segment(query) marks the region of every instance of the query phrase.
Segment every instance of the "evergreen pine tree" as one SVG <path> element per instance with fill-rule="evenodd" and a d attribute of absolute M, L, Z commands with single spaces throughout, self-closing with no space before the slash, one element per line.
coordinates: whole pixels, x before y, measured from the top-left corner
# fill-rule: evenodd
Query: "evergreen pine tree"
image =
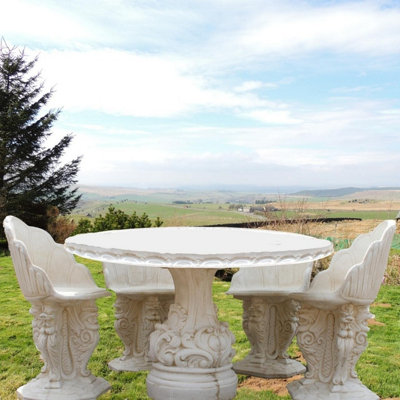
<path fill-rule="evenodd" d="M 46 147 L 45 142 L 52 133 L 51 129 L 61 110 L 42 111 L 52 95 L 52 91 L 43 93 L 43 83 L 39 73 L 34 73 L 34 67 L 38 57 L 29 60 L 23 51 L 8 47 L 5 42 L 1 40 L 0 47 L 0 222 L 7 215 L 11 214 L 19 217 L 30 225 L 46 228 L 48 219 L 47 210 L 49 206 L 57 207 L 62 214 L 69 213 L 76 205 L 80 197 L 71 186 L 75 183 L 80 161 L 79 157 L 68 163 L 62 165 L 60 159 L 72 140 L 72 134 L 67 134 L 54 147 Z M 4 234 L 0 229 L 0 235 Z"/>

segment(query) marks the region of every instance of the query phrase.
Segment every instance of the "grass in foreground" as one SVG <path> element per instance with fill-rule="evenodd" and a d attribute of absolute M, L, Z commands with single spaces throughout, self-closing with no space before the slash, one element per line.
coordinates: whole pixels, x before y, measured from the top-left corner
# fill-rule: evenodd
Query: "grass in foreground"
<path fill-rule="evenodd" d="M 16 399 L 15 390 L 38 374 L 42 365 L 32 339 L 30 305 L 23 297 L 18 286 L 10 257 L 0 257 L 0 280 L 1 284 L 0 305 L 0 400 Z M 383 398 L 400 397 L 400 287 L 383 286 L 375 304 L 371 309 L 379 323 L 372 325 L 369 334 L 369 345 L 358 363 L 358 372 L 363 383 Z M 112 386 L 112 390 L 99 398 L 100 400 L 147 399 L 145 381 L 147 373 L 115 372 L 110 370 L 107 365 L 108 361 L 122 354 L 123 347 L 114 329 L 113 303 L 115 299 L 114 295 L 108 298 L 98 300 L 100 332 L 100 341 L 89 363 L 89 368 L 95 375 L 104 377 Z M 235 361 L 244 357 L 249 350 L 249 344 L 241 326 L 242 303 L 225 294 L 229 287 L 229 283 L 216 281 L 214 285 L 214 300 L 218 307 L 220 319 L 229 322 L 230 327 L 236 338 L 235 348 L 236 352 Z M 246 377 L 239 375 L 239 382 L 245 386 L 239 389 L 236 400 L 278 400 L 289 399 L 289 395 L 279 396 L 268 390 L 258 391 L 246 386 Z M 81 260 L 88 266 L 99 286 L 105 286 L 100 263 L 86 260 Z M 292 345 L 290 352 L 294 356 L 297 350 L 296 345 Z"/>

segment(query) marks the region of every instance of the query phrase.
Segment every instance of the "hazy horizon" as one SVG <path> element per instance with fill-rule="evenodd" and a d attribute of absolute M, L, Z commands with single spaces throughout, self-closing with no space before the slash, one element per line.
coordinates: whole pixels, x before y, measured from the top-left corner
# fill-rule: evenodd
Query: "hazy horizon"
<path fill-rule="evenodd" d="M 239 184 L 237 185 L 185 185 L 173 187 L 165 186 L 150 186 L 145 187 L 135 186 L 129 186 L 119 185 L 121 186 L 104 185 L 76 184 L 77 187 L 90 188 L 118 189 L 125 190 L 144 190 L 155 191 L 159 190 L 190 191 L 206 190 L 211 191 L 252 191 L 259 190 L 262 192 L 267 191 L 271 191 L 271 193 L 275 193 L 293 191 L 322 190 L 334 190 L 351 188 L 365 190 L 400 190 L 400 186 L 346 186 L 342 185 L 329 187 L 325 186 L 303 186 L 299 185 L 295 186 L 280 186 L 244 185 Z"/>

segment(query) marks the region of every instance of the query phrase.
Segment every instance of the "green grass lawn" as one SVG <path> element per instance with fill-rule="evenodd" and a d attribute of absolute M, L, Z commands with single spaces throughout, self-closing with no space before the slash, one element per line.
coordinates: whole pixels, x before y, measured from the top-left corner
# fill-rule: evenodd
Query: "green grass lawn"
<path fill-rule="evenodd" d="M 0 400 L 16 399 L 15 390 L 38 374 L 42 365 L 32 340 L 30 306 L 24 299 L 18 286 L 10 257 L 0 257 Z M 383 398 L 400 397 L 400 287 L 382 286 L 375 306 L 371 310 L 382 325 L 372 325 L 369 334 L 369 345 L 358 363 L 358 372 L 363 383 Z M 114 330 L 113 303 L 115 299 L 114 295 L 108 298 L 98 300 L 100 331 L 100 341 L 89 363 L 89 368 L 95 375 L 104 377 L 112 386 L 112 390 L 98 398 L 102 400 L 109 399 L 148 399 L 145 386 L 146 372 L 138 373 L 126 372 L 120 373 L 110 370 L 107 365 L 108 361 L 122 354 L 123 346 Z M 249 349 L 249 344 L 241 326 L 241 317 L 242 311 L 241 302 L 225 295 L 230 283 L 214 281 L 214 300 L 218 307 L 221 320 L 227 321 L 236 338 L 235 348 L 236 352 L 235 361 L 244 357 Z M 289 397 L 280 397 L 268 391 L 257 391 L 246 388 L 240 388 L 236 399 L 245 400 L 261 399 L 266 400 L 289 399 Z M 100 263 L 81 259 L 90 269 L 98 285 L 105 287 Z M 290 352 L 293 356 L 296 352 L 296 346 L 292 345 Z M 239 376 L 239 382 L 245 380 L 245 376 Z"/>

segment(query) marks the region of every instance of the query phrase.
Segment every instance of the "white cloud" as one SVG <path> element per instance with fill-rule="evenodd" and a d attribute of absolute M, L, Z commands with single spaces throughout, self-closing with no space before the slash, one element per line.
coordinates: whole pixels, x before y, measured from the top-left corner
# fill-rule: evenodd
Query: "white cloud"
<path fill-rule="evenodd" d="M 400 117 L 400 108 L 398 109 L 388 109 L 380 111 L 381 114 L 391 117 Z"/>
<path fill-rule="evenodd" d="M 278 110 L 260 109 L 256 109 L 243 114 L 241 115 L 248 117 L 264 123 L 271 124 L 284 124 L 282 125 L 291 124 L 297 124 L 302 122 L 302 121 L 291 116 L 290 111 L 286 110 Z"/>
<path fill-rule="evenodd" d="M 74 124 L 70 124 L 71 127 L 80 131 L 84 131 L 100 133 L 104 135 L 124 135 L 132 137 L 139 135 L 148 135 L 151 133 L 146 130 L 130 129 L 126 129 L 116 128 L 112 126 L 106 126 L 97 124 L 76 124 L 72 123 Z"/>
<path fill-rule="evenodd" d="M 337 148 L 333 149 L 323 148 L 325 149 L 315 149 L 295 147 L 288 148 L 280 147 L 281 148 L 257 149 L 256 153 L 258 157 L 256 161 L 260 163 L 265 163 L 291 167 L 308 167 L 313 166 L 324 167 L 327 169 L 357 165 L 358 166 L 374 163 L 381 163 L 389 161 L 399 161 L 398 154 L 379 151 L 363 151 L 356 153 L 351 150 Z"/>
<path fill-rule="evenodd" d="M 362 92 L 375 92 L 380 91 L 383 89 L 381 87 L 377 86 L 357 86 L 353 87 L 340 87 L 332 89 L 332 93 L 353 94 L 359 94 Z"/>
<path fill-rule="evenodd" d="M 79 15 L 73 13 L 67 8 L 60 10 L 55 3 L 37 1 L 11 0 L 2 1 L 0 19 L 2 33 L 6 40 L 12 40 L 26 44 L 34 42 L 44 44 L 56 44 L 60 43 L 70 45 L 74 44 L 79 45 L 96 40 L 96 29 L 90 21 L 82 21 Z"/>
<path fill-rule="evenodd" d="M 340 53 L 365 53 L 374 55 L 381 54 L 398 54 L 400 50 L 400 9 L 395 7 L 389 8 L 381 7 L 379 2 L 353 2 L 341 4 L 330 4 L 322 6 L 311 6 L 303 3 L 297 7 L 293 4 L 287 4 L 275 10 L 262 11 L 251 20 L 247 22 L 247 26 L 237 32 L 232 41 L 237 46 L 252 54 L 266 54 L 270 53 L 284 55 L 304 53 L 324 50 L 328 50 Z"/>
<path fill-rule="evenodd" d="M 246 92 L 261 88 L 264 86 L 263 82 L 257 81 L 246 81 L 233 89 L 237 92 Z"/>
<path fill-rule="evenodd" d="M 249 109 L 256 107 L 269 106 L 275 104 L 252 94 L 229 91 L 212 87 L 205 78 L 190 73 L 187 66 L 182 61 L 155 55 L 146 55 L 107 49 L 84 52 L 72 51 L 53 51 L 40 53 L 40 64 L 47 83 L 56 82 L 53 105 L 62 104 L 65 109 L 74 111 L 87 110 L 96 110 L 110 114 L 143 117 L 168 117 L 204 109 L 232 108 Z"/>
<path fill-rule="evenodd" d="M 1 20 L 2 34 L 19 44 L 43 46 L 58 46 L 85 49 L 104 46 L 162 54 L 168 53 L 191 60 L 193 67 L 215 71 L 221 65 L 228 67 L 234 65 L 246 68 L 258 60 L 288 59 L 322 51 L 344 54 L 360 54 L 368 56 L 396 55 L 400 53 L 400 7 L 395 2 L 388 6 L 379 0 L 371 1 L 327 2 L 320 4 L 285 0 L 280 2 L 255 0 L 243 1 L 229 1 L 179 2 L 168 0 L 162 3 L 141 1 L 134 2 L 124 1 L 113 2 L 96 0 L 60 2 L 29 0 L 6 0 L 2 6 Z"/>
<path fill-rule="evenodd" d="M 76 148 L 82 150 L 82 143 L 85 143 L 85 155 L 80 180 L 85 183 L 98 183 L 99 177 L 95 178 L 97 168 L 108 171 L 106 175 L 102 174 L 103 183 L 149 186 L 161 186 L 190 184 L 235 183 L 286 185 L 312 182 L 316 185 L 337 184 L 367 185 L 376 184 L 393 184 L 394 172 L 400 167 L 400 138 L 398 134 L 400 119 L 382 119 L 397 113 L 397 109 L 389 109 L 386 103 L 353 101 L 339 109 L 335 106 L 317 112 L 313 109 L 297 111 L 293 116 L 301 122 L 292 125 L 278 124 L 261 127 L 234 127 L 191 124 L 175 127 L 174 122 L 157 132 L 129 137 L 97 136 L 77 132 Z M 385 123 L 390 129 L 384 130 Z"/>

